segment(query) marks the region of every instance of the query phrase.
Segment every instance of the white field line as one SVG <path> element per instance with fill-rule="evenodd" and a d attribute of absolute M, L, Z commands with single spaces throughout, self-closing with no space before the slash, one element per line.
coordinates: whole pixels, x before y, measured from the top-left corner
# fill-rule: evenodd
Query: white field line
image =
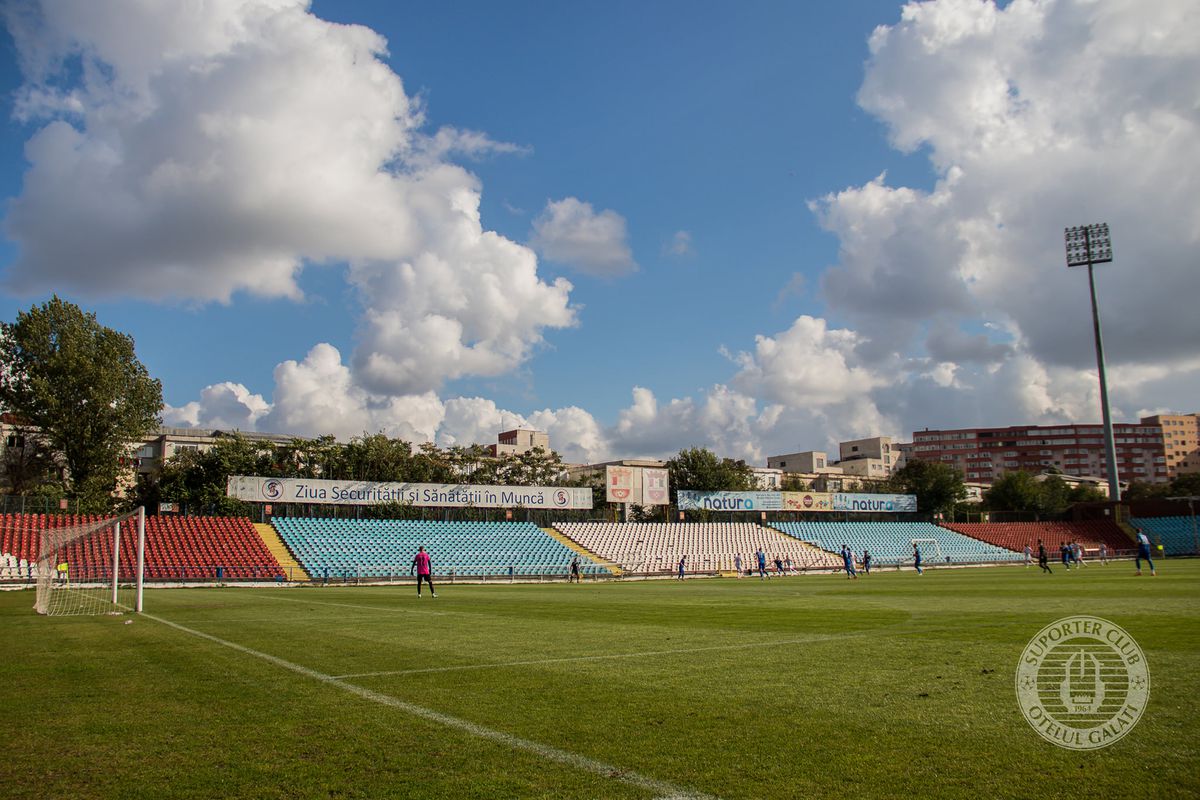
<path fill-rule="evenodd" d="M 507 733 L 405 701 L 398 698 L 349 683 L 341 679 L 260 651 L 255 650 L 144 612 L 145 617 L 185 633 L 262 660 L 281 668 L 318 681 L 379 704 L 393 708 L 428 721 L 443 725 L 504 746 L 532 753 L 544 759 L 625 783 L 650 791 L 659 796 L 679 799 L 716 800 L 715 796 L 690 791 L 676 785 L 613 766 L 591 758 Z"/>

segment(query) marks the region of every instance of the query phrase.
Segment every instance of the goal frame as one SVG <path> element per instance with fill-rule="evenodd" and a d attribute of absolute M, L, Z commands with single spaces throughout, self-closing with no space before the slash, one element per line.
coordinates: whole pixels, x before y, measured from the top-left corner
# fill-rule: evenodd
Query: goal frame
<path fill-rule="evenodd" d="M 125 608 L 142 614 L 144 607 L 145 535 L 145 508 L 140 506 L 135 511 L 87 526 L 73 535 L 60 539 L 62 528 L 44 528 L 41 532 L 41 540 L 37 560 L 37 594 L 35 609 L 41 615 L 52 615 L 51 593 L 55 591 L 71 591 L 71 574 L 69 562 L 62 562 L 69 567 L 61 574 L 65 581 L 65 586 L 59 588 L 56 581 L 60 575 L 58 559 L 65 549 L 72 544 L 103 532 L 111 526 L 112 534 L 111 582 L 108 586 L 108 596 L 111 609 Z M 121 583 L 121 539 L 122 525 L 136 519 L 136 527 L 133 607 L 121 606 L 119 595 Z"/>
<path fill-rule="evenodd" d="M 930 538 L 914 538 L 909 541 L 914 547 L 921 545 L 932 545 L 937 555 L 937 560 L 934 564 L 944 564 L 948 563 L 940 548 L 938 540 Z M 927 551 L 922 550 L 922 562 L 927 562 L 926 553 Z"/>

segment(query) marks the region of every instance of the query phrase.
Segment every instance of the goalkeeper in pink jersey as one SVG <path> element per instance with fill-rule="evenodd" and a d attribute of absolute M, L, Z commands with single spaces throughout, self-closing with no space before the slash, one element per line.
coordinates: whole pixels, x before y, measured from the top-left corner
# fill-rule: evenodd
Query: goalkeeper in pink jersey
<path fill-rule="evenodd" d="M 430 557 L 423 546 L 420 546 L 418 552 L 414 557 L 410 571 L 410 576 L 415 570 L 417 578 L 417 596 L 421 596 L 422 581 L 428 583 L 432 597 L 437 597 L 431 578 L 431 561 Z"/>

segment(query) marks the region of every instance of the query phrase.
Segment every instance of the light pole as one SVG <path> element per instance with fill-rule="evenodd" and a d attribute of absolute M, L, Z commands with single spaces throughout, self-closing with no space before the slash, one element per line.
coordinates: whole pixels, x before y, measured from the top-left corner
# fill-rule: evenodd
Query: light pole
<path fill-rule="evenodd" d="M 1121 499 L 1118 470 L 1108 396 L 1105 364 L 1100 321 L 1097 304 L 1093 270 L 1093 264 L 1112 262 L 1111 240 L 1107 223 L 1072 227 L 1065 229 L 1066 254 L 1068 267 L 1087 265 L 1098 370 L 1108 472 L 1109 499 L 1118 503 Z"/>

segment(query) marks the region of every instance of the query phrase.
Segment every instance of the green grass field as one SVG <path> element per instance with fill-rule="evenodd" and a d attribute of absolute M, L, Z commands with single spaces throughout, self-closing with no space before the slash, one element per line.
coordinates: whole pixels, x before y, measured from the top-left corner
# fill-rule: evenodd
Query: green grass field
<path fill-rule="evenodd" d="M 30 591 L 0 593 L 0 720 L 4 797 L 421 797 L 949 797 L 1195 797 L 1200 787 L 1200 561 L 1171 561 L 1155 577 L 1136 578 L 1126 562 L 1047 576 L 1019 567 L 877 574 L 852 583 L 840 577 L 555 585 L 441 586 L 438 599 L 417 599 L 409 587 L 147 590 L 147 617 L 38 618 Z M 1131 734 L 1100 751 L 1072 752 L 1044 741 L 1024 722 L 1015 699 L 1014 676 L 1020 651 L 1042 626 L 1071 613 L 1106 617 L 1131 632 L 1148 657 L 1152 686 L 1149 708 Z"/>

